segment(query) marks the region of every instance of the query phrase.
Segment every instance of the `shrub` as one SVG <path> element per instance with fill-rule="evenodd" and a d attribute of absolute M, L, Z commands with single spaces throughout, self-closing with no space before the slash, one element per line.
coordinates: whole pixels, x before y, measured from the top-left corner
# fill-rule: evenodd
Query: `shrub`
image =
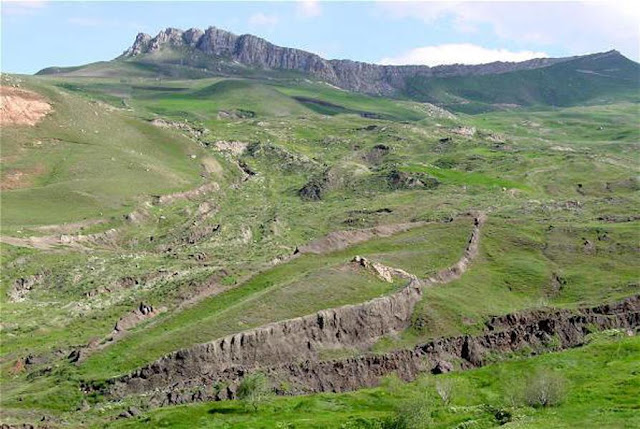
<path fill-rule="evenodd" d="M 566 393 L 566 381 L 562 375 L 545 369 L 539 369 L 530 377 L 526 380 L 526 384 L 523 388 L 523 399 L 529 405 L 535 407 L 546 407 L 558 405 L 564 400 Z"/>
<path fill-rule="evenodd" d="M 455 387 L 455 383 L 453 379 L 449 378 L 443 378 L 437 380 L 435 384 L 435 388 L 438 395 L 442 400 L 444 405 L 447 406 L 449 405 L 454 395 Z"/>
<path fill-rule="evenodd" d="M 254 373 L 245 377 L 242 381 L 237 392 L 237 397 L 244 402 L 245 406 L 252 408 L 254 412 L 257 411 L 258 407 L 268 401 L 273 394 L 268 378 L 263 373 Z"/>

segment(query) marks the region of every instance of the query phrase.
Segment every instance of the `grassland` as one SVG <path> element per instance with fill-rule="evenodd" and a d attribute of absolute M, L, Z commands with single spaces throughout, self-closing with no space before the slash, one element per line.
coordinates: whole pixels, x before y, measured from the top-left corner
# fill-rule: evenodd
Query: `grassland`
<path fill-rule="evenodd" d="M 106 243 L 92 243 L 85 249 L 62 246 L 49 251 L 2 245 L 2 317 L 0 369 L 3 421 L 34 421 L 43 415 L 78 426 L 103 425 L 125 406 L 83 396 L 78 387 L 85 381 L 103 380 L 131 370 L 173 350 L 274 321 L 305 315 L 320 309 L 363 301 L 398 289 L 402 282 L 388 283 L 347 264 L 357 254 L 425 277 L 459 259 L 471 228 L 468 211 L 484 210 L 490 217 L 483 231 L 479 257 L 464 277 L 443 287 L 429 289 L 416 309 L 412 327 L 397 338 L 383 338 L 372 351 L 408 346 L 435 336 L 474 332 L 487 317 L 547 305 L 571 307 L 637 294 L 638 235 L 638 152 L 637 103 L 624 103 L 555 109 L 522 109 L 452 117 L 431 114 L 419 103 L 358 95 L 317 83 L 211 78 L 156 81 L 143 72 L 125 77 L 24 77 L 24 86 L 51 99 L 55 112 L 33 128 L 2 128 L 2 177 L 17 171 L 25 173 L 21 187 L 2 192 L 2 234 L 21 237 L 51 234 L 38 227 L 101 219 L 103 223 L 84 226 L 83 235 L 117 228 L 117 237 Z M 635 339 L 597 342 L 581 350 L 506 363 L 450 377 L 469 392 L 454 399 L 453 408 L 439 405 L 430 389 L 435 427 L 451 427 L 473 419 L 480 428 L 497 424 L 482 403 L 503 407 L 501 377 L 517 377 L 537 366 L 558 368 L 571 382 L 571 392 L 565 404 L 547 411 L 517 406 L 514 415 L 526 427 L 622 424 L 634 415 L 629 399 L 639 386 L 626 383 L 639 347 Z M 151 412 L 147 424 L 255 427 L 259 420 L 268 428 L 287 421 L 299 427 L 350 425 L 357 416 L 368 419 L 388 417 L 421 386 L 411 383 L 391 392 L 382 388 L 347 394 L 278 399 L 257 414 L 243 412 L 239 403 L 209 404 Z M 413 221 L 430 221 L 425 226 L 330 253 L 290 258 L 296 247 L 332 232 Z M 110 334 L 117 320 L 142 302 L 167 311 L 131 329 L 122 339 L 90 355 L 78 365 L 67 362 L 69 352 Z M 220 191 L 165 205 L 143 205 L 152 196 L 190 189 L 209 181 L 220 183 Z M 148 120 L 160 117 L 211 130 L 194 140 L 180 130 L 154 127 Z M 314 179 L 324 186 L 320 201 L 302 200 L 298 190 Z M 216 150 L 216 141 L 247 142 L 249 150 L 237 156 Z M 18 279 L 35 278 L 39 279 L 21 301 L 10 298 Z M 33 354 L 43 362 L 15 372 L 16 363 Z M 210 283 L 215 293 L 185 305 Z M 126 221 L 122 215 L 142 208 L 140 221 Z M 459 126 L 475 127 L 475 134 L 456 134 Z M 145 418 L 114 425 L 141 425 Z M 203 168 L 206 162 L 218 166 L 213 173 Z M 236 117 L 221 116 L 220 111 L 241 113 Z M 412 178 L 435 184 L 423 188 Z M 257 174 L 247 177 L 239 164 Z M 84 400 L 90 409 L 80 416 Z M 587 373 L 599 377 L 590 383 Z"/>

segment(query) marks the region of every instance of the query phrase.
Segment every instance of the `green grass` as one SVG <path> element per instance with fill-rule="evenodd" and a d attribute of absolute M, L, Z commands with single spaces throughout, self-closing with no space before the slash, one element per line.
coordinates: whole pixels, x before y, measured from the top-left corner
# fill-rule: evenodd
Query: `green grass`
<path fill-rule="evenodd" d="M 200 162 L 205 153 L 195 143 L 175 133 L 165 131 L 102 105 L 64 91 L 62 92 L 34 83 L 32 89 L 42 91 L 54 104 L 54 111 L 35 127 L 3 127 L 2 151 L 7 160 L 1 170 L 3 176 L 22 173 L 22 181 L 18 188 L 3 191 L 1 199 L 3 210 L 2 229 L 16 229 L 26 226 L 61 223 L 121 214 L 146 195 L 167 193 L 192 188 L 202 183 Z"/>

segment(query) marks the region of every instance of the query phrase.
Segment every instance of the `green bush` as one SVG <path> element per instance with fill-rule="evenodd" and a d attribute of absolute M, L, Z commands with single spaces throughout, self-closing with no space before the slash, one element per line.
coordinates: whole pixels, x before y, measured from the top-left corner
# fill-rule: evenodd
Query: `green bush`
<path fill-rule="evenodd" d="M 240 384 L 237 393 L 237 398 L 243 402 L 247 408 L 251 408 L 254 412 L 258 410 L 259 406 L 269 401 L 269 399 L 274 395 L 268 379 L 263 373 L 254 373 L 245 377 Z"/>

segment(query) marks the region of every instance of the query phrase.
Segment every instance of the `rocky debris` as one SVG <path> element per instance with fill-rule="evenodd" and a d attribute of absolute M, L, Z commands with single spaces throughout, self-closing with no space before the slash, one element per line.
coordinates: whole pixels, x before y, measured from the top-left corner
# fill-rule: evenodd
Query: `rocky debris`
<path fill-rule="evenodd" d="M 209 224 L 201 225 L 197 224 L 190 228 L 189 229 L 187 234 L 182 240 L 184 243 L 192 245 L 201 242 L 205 239 L 209 237 L 214 233 L 219 231 L 221 226 L 220 224 Z"/>
<path fill-rule="evenodd" d="M 492 74 L 545 67 L 572 59 L 573 58 L 544 58 L 515 63 L 509 62 L 497 62 L 480 65 L 448 65 L 432 67 L 424 66 L 397 66 L 372 64 L 346 60 L 326 60 L 317 55 L 301 50 L 277 46 L 253 35 L 237 35 L 214 27 L 210 27 L 204 31 L 194 29 L 183 31 L 171 28 L 167 28 L 154 37 L 142 33 L 138 34 L 133 45 L 123 53 L 122 57 L 128 58 L 156 52 L 165 47 L 172 48 L 180 47 L 192 49 L 196 55 L 203 53 L 212 57 L 223 58 L 243 64 L 266 69 L 280 69 L 301 72 L 340 88 L 374 94 L 394 94 L 404 89 L 407 79 L 417 77 L 443 77 Z"/>
<path fill-rule="evenodd" d="M 181 200 L 189 200 L 203 196 L 209 193 L 218 191 L 220 189 L 219 185 L 215 182 L 209 182 L 191 190 L 165 195 L 154 196 L 153 204 L 158 205 L 163 205 L 170 204 L 176 201 Z"/>
<path fill-rule="evenodd" d="M 37 429 L 34 425 L 26 423 L 18 424 L 8 424 L 4 423 L 0 425 L 0 429 Z"/>
<path fill-rule="evenodd" d="M 223 152 L 227 152 L 236 157 L 242 155 L 246 150 L 249 144 L 249 143 L 238 141 L 226 141 L 222 140 L 220 141 L 216 141 L 213 145 L 216 150 Z"/>
<path fill-rule="evenodd" d="M 431 373 L 436 374 L 441 374 L 450 372 L 454 370 L 454 369 L 453 365 L 449 362 L 445 360 L 441 360 L 436 363 L 435 367 L 431 370 Z"/>
<path fill-rule="evenodd" d="M 185 132 L 185 135 L 195 141 L 199 141 L 211 132 L 203 126 L 194 125 L 189 123 L 185 120 L 184 122 L 169 121 L 161 118 L 157 118 L 152 120 L 151 119 L 151 124 L 157 127 L 164 128 L 169 128 L 179 130 Z"/>
<path fill-rule="evenodd" d="M 374 262 L 364 257 L 356 255 L 351 262 L 373 273 L 382 280 L 392 283 L 394 278 L 397 277 L 407 279 L 413 279 L 418 280 L 415 276 L 401 269 L 387 266 L 380 263 Z"/>
<path fill-rule="evenodd" d="M 418 105 L 414 108 L 421 111 L 427 115 L 428 117 L 440 119 L 444 119 L 455 120 L 456 116 L 452 113 L 445 109 L 430 103 L 425 102 Z"/>
<path fill-rule="evenodd" d="M 19 278 L 14 281 L 11 288 L 9 292 L 9 297 L 10 301 L 15 302 L 20 302 L 24 301 L 32 289 L 37 285 L 41 283 L 44 278 L 43 274 L 31 275 L 33 276 L 23 277 Z"/>
<path fill-rule="evenodd" d="M 117 230 L 111 229 L 104 232 L 86 235 L 79 234 L 73 235 L 64 234 L 60 235 L 42 236 L 35 236 L 23 238 L 4 236 L 0 236 L 0 242 L 21 247 L 29 247 L 44 250 L 49 250 L 59 246 L 67 246 L 74 247 L 81 250 L 87 250 L 84 244 L 93 245 L 103 245 L 110 246 L 115 245 L 115 240 L 117 237 Z"/>
<path fill-rule="evenodd" d="M 67 358 L 70 363 L 77 363 L 82 359 L 86 357 L 86 354 L 84 353 L 84 349 L 80 348 L 71 351 Z"/>
<path fill-rule="evenodd" d="M 153 317 L 162 312 L 166 311 L 165 307 L 156 310 L 150 305 L 141 302 L 137 308 L 119 319 L 116 323 L 112 334 L 117 335 L 134 327 L 143 321 Z"/>
<path fill-rule="evenodd" d="M 597 217 L 597 220 L 600 221 L 610 223 L 617 223 L 632 222 L 640 219 L 640 215 L 605 215 Z"/>
<path fill-rule="evenodd" d="M 406 172 L 397 170 L 393 170 L 386 176 L 390 186 L 394 189 L 411 189 L 418 188 L 433 189 L 437 187 L 440 183 L 436 178 L 432 177 L 425 173 Z"/>
<path fill-rule="evenodd" d="M 563 146 L 553 146 L 549 149 L 556 151 L 563 152 L 574 152 L 576 151 L 572 148 Z"/>
<path fill-rule="evenodd" d="M 583 251 L 585 254 L 592 255 L 596 253 L 597 251 L 596 246 L 592 241 L 585 238 L 583 238 L 583 244 L 582 242 Z"/>
<path fill-rule="evenodd" d="M 496 145 L 497 148 L 502 148 L 502 150 L 505 150 L 505 146 L 502 144 L 506 142 L 506 136 L 502 135 L 503 134 L 491 133 L 483 133 L 482 137 L 491 142 L 499 144 L 500 145 Z"/>
<path fill-rule="evenodd" d="M 258 174 L 258 173 L 251 168 L 248 164 L 242 160 L 238 160 L 237 164 L 239 169 L 245 177 L 245 180 Z"/>
<path fill-rule="evenodd" d="M 40 95 L 34 92 L 2 85 L 0 88 L 0 127 L 19 125 L 33 126 L 53 110 L 50 102 Z"/>
<path fill-rule="evenodd" d="M 475 127 L 462 126 L 458 126 L 449 130 L 451 133 L 463 136 L 469 137 L 473 137 L 476 133 L 476 131 L 477 131 Z"/>
<path fill-rule="evenodd" d="M 323 198 L 326 188 L 323 178 L 313 178 L 303 186 L 298 192 L 300 198 L 306 201 L 319 201 Z"/>
<path fill-rule="evenodd" d="M 248 145 L 246 149 L 247 154 L 254 158 L 263 158 L 269 161 L 275 167 L 285 171 L 316 171 L 321 167 L 317 162 L 302 154 L 296 153 L 274 144 L 268 142 L 266 143 L 255 142 Z"/>
<path fill-rule="evenodd" d="M 137 209 L 128 214 L 124 215 L 125 221 L 132 224 L 140 224 L 149 218 L 149 212 L 143 207 L 138 209 Z"/>
<path fill-rule="evenodd" d="M 346 348 L 364 349 L 382 337 L 400 332 L 410 325 L 414 307 L 422 296 L 422 284 L 415 276 L 408 275 L 410 280 L 406 286 L 398 292 L 355 305 L 349 305 L 321 311 L 307 316 L 277 322 L 172 353 L 126 376 L 113 380 L 112 393 L 117 396 L 147 392 L 156 389 L 165 389 L 176 383 L 197 383 L 204 375 L 226 379 L 234 368 L 253 369 L 279 365 L 289 362 L 307 359 L 317 360 L 319 350 Z M 475 219 L 473 232 L 462 259 L 450 270 L 460 276 L 477 252 L 479 240 L 479 229 L 485 219 L 482 215 Z M 444 279 L 454 278 L 442 275 Z M 434 279 L 432 284 L 440 280 Z"/>
<path fill-rule="evenodd" d="M 124 411 L 117 416 L 120 418 L 127 418 L 136 417 L 140 415 L 141 413 L 137 407 L 131 406 L 125 411 Z"/>
<path fill-rule="evenodd" d="M 542 204 L 541 208 L 545 211 L 559 211 L 563 210 L 570 211 L 580 211 L 583 206 L 582 202 L 574 200 L 568 200 L 566 201 L 553 201 L 546 203 Z"/>

